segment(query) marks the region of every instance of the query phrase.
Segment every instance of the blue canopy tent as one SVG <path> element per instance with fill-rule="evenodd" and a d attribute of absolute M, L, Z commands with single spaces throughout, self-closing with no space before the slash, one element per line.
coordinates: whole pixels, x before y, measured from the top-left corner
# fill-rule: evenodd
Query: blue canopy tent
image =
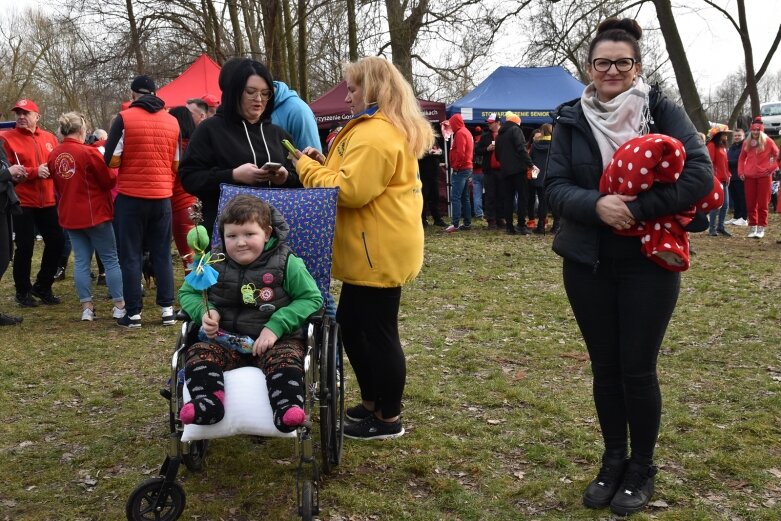
<path fill-rule="evenodd" d="M 562 103 L 581 96 L 585 86 L 561 66 L 539 67 L 516 67 L 500 66 L 470 92 L 447 107 L 448 117 L 460 112 L 466 124 L 484 124 L 486 118 L 492 113 L 496 113 L 500 118 L 505 111 L 512 111 L 520 115 L 523 126 L 536 126 L 552 122 L 549 113 Z"/>

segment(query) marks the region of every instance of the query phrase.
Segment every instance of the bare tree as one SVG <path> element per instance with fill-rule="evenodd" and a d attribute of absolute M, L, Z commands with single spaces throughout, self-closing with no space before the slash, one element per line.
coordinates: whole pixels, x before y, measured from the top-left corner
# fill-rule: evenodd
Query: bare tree
<path fill-rule="evenodd" d="M 755 116 L 760 113 L 760 101 L 758 89 L 758 84 L 765 73 L 781 41 L 781 25 L 780 23 L 775 37 L 768 52 L 759 69 L 755 71 L 754 66 L 753 50 L 746 18 L 746 13 L 744 0 L 737 0 L 738 16 L 737 23 L 734 18 L 727 10 L 710 0 L 704 0 L 707 4 L 719 11 L 733 26 L 740 36 L 744 53 L 745 67 L 745 88 L 735 105 L 729 117 L 729 124 L 733 127 L 743 109 L 746 99 L 750 99 L 751 113 Z"/>

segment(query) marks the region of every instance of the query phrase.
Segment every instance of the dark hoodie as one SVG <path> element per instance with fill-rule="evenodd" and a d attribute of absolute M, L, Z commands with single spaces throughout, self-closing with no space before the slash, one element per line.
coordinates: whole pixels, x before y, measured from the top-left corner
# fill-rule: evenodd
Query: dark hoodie
<path fill-rule="evenodd" d="M 245 163 L 253 163 L 259 167 L 269 161 L 283 164 L 289 174 L 283 186 L 293 188 L 302 186 L 286 151 L 281 143 L 284 138 L 290 140 L 291 136 L 281 128 L 272 124 L 266 113 L 258 123 L 252 124 L 240 118 L 238 122 L 228 122 L 221 105 L 215 116 L 204 121 L 197 127 L 189 142 L 180 166 L 179 173 L 183 188 L 189 193 L 198 197 L 202 201 L 204 224 L 211 233 L 216 218 L 221 184 L 240 184 L 233 180 L 233 169 Z"/>
<path fill-rule="evenodd" d="M 501 127 L 497 136 L 495 145 L 496 149 L 496 157 L 501 165 L 500 171 L 503 178 L 522 174 L 525 176 L 527 170 L 533 164 L 529 155 L 526 149 L 526 144 L 522 129 L 516 122 L 506 121 Z"/>

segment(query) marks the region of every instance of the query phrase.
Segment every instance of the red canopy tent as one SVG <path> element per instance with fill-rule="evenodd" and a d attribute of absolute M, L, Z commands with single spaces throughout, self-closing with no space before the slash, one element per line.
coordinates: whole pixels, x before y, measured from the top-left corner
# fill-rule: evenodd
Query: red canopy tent
<path fill-rule="evenodd" d="M 346 81 L 342 81 L 319 98 L 311 103 L 309 105 L 316 117 L 319 129 L 327 129 L 331 127 L 335 124 L 342 124 L 352 117 L 349 107 L 345 100 L 347 93 L 347 88 Z M 424 100 L 418 100 L 424 114 L 431 122 L 439 122 L 446 119 L 446 106 L 442 103 Z"/>
<path fill-rule="evenodd" d="M 221 90 L 218 84 L 218 79 L 221 67 L 207 55 L 202 54 L 179 76 L 164 86 L 159 88 L 156 95 L 164 100 L 167 108 L 185 105 L 187 99 L 199 98 L 206 94 L 212 94 L 221 97 Z"/>

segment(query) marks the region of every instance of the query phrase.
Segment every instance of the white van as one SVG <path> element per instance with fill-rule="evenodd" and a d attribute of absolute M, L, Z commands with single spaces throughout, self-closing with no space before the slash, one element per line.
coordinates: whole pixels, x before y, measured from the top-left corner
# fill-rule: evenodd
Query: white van
<path fill-rule="evenodd" d="M 761 104 L 760 109 L 760 113 L 765 129 L 765 134 L 772 136 L 778 136 L 781 131 L 781 101 L 774 101 Z"/>

